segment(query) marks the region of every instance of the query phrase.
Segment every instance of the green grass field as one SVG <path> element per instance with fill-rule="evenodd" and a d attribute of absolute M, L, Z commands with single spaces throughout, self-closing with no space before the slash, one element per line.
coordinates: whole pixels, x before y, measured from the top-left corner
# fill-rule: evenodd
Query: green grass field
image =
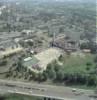
<path fill-rule="evenodd" d="M 81 73 L 88 73 L 89 70 L 89 72 L 93 70 L 96 64 L 93 62 L 95 61 L 93 61 L 95 56 L 91 54 L 87 54 L 83 56 L 77 56 L 79 55 L 73 56 L 65 56 L 63 62 L 63 68 L 65 72 L 72 73 L 80 72 Z"/>

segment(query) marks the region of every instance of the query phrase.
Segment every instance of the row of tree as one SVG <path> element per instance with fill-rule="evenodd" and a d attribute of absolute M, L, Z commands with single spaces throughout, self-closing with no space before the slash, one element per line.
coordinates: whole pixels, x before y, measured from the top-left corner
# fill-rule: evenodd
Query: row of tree
<path fill-rule="evenodd" d="M 56 63 L 55 62 L 55 66 L 54 63 L 52 67 L 52 64 L 49 64 L 46 71 L 47 77 L 52 80 L 56 82 L 63 83 L 67 85 L 83 85 L 92 86 L 96 86 L 97 84 L 97 77 L 95 73 L 94 72 L 92 73 L 87 73 L 89 74 L 77 72 L 75 73 L 68 73 L 63 70 L 62 71 L 62 66 L 61 66 Z"/>

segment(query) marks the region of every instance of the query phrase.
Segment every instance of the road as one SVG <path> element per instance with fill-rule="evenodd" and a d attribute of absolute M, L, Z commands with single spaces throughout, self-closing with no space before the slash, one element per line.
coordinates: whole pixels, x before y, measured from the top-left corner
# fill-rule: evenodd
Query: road
<path fill-rule="evenodd" d="M 0 93 L 16 93 L 28 95 L 47 97 L 53 98 L 61 100 L 97 100 L 97 98 L 91 98 L 90 95 L 93 95 L 93 91 L 92 90 L 76 89 L 76 92 L 71 91 L 74 89 L 68 87 L 60 86 L 45 85 L 39 84 L 35 84 L 23 82 L 14 81 L 4 80 L 0 80 Z"/>

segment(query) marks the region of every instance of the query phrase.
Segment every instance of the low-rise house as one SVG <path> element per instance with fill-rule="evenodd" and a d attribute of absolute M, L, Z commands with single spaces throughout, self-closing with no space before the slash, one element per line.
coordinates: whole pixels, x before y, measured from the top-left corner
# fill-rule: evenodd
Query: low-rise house
<path fill-rule="evenodd" d="M 86 53 L 90 53 L 92 51 L 89 49 L 83 49 L 82 52 Z"/>
<path fill-rule="evenodd" d="M 8 40 L 6 41 L 4 41 L 0 43 L 0 48 L 3 48 L 5 50 L 18 48 L 21 46 L 19 44 L 14 42 L 15 41 Z"/>
<path fill-rule="evenodd" d="M 36 32 L 34 31 L 36 30 L 23 30 L 22 33 L 22 35 L 27 36 L 31 35 Z"/>

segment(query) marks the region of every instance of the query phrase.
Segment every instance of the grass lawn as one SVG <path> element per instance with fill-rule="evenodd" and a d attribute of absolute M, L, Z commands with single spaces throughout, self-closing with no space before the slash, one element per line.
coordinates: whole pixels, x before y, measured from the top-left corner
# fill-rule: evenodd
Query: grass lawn
<path fill-rule="evenodd" d="M 65 72 L 72 73 L 80 72 L 81 73 L 88 73 L 89 70 L 89 72 L 93 70 L 95 66 L 95 63 L 93 62 L 94 58 L 94 55 L 90 54 L 86 54 L 83 56 L 78 56 L 80 55 L 72 56 L 67 56 L 67 54 L 64 58 L 63 63 L 63 68 Z"/>

